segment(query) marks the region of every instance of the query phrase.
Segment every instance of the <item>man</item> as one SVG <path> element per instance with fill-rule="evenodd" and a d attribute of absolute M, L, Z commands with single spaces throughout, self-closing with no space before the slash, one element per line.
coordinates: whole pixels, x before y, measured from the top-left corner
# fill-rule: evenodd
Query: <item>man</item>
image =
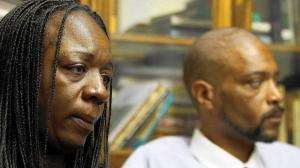
<path fill-rule="evenodd" d="M 123 168 L 246 168 L 296 168 L 300 167 L 300 150 L 294 147 L 276 142 L 275 141 L 278 135 L 278 129 L 283 111 L 279 104 L 283 98 L 277 87 L 277 80 L 279 73 L 276 64 L 270 51 L 266 45 L 262 43 L 259 39 L 247 31 L 237 28 L 227 28 L 214 30 L 205 34 L 194 43 L 186 59 L 184 66 L 184 81 L 199 114 L 200 126 L 194 132 L 192 138 L 180 137 L 170 137 L 164 138 L 151 142 L 137 150 L 129 159 L 125 164 Z"/>
<path fill-rule="evenodd" d="M 26 2 L 14 9 L 3 18 L 0 23 L 0 107 L 1 117 L 0 142 L 0 168 L 34 168 L 38 167 L 61 168 L 71 167 L 82 168 L 108 167 L 108 150 L 107 141 L 110 111 L 110 102 L 112 66 L 112 60 L 110 43 L 105 26 L 100 17 L 88 8 L 70 0 L 33 0 Z"/>

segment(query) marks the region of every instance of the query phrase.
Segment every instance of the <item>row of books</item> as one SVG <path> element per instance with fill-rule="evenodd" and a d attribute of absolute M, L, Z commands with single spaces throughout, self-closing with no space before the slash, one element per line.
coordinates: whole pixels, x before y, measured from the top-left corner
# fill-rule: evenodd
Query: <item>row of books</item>
<path fill-rule="evenodd" d="M 156 136 L 161 136 L 173 134 L 190 135 L 199 122 L 195 108 L 190 104 L 183 104 L 175 100 L 178 95 L 184 96 L 184 93 L 178 93 L 169 89 L 160 82 L 156 81 L 157 82 L 144 82 L 124 85 L 113 100 L 113 104 L 111 124 L 111 131 L 109 135 L 109 139 L 112 151 L 115 149 L 130 148 L 134 149 L 154 138 L 154 133 Z M 290 143 L 300 147 L 300 89 L 294 89 L 285 92 L 282 86 L 282 91 L 285 95 L 285 100 L 284 104 L 286 111 L 283 118 L 280 129 L 279 140 L 283 142 Z M 180 89 L 176 88 L 176 90 L 181 90 L 185 88 Z"/>
<path fill-rule="evenodd" d="M 282 139 L 288 143 L 290 143 L 300 147 L 300 89 L 294 89 L 286 92 L 285 101 L 285 105 L 286 109 L 285 113 L 285 117 L 282 124 L 281 134 L 283 134 L 283 138 L 280 139 Z"/>
<path fill-rule="evenodd" d="M 149 140 L 155 131 L 158 124 L 160 120 L 165 114 L 168 110 L 173 101 L 173 97 L 169 93 L 167 89 L 164 85 L 157 81 L 150 82 L 133 83 L 123 86 L 117 94 L 113 99 L 111 122 L 111 126 L 110 130 L 109 139 L 111 150 L 126 148 L 135 148 L 143 144 Z"/>

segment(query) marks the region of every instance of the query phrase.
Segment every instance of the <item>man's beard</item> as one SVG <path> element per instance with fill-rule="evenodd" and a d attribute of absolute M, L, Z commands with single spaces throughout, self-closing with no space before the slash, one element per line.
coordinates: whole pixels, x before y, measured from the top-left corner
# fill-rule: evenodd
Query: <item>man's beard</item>
<path fill-rule="evenodd" d="M 276 137 L 270 136 L 266 134 L 265 133 L 263 129 L 263 125 L 267 119 L 268 119 L 278 114 L 279 113 L 283 113 L 284 109 L 278 106 L 277 106 L 265 114 L 262 118 L 260 122 L 256 127 L 248 129 L 244 129 L 240 126 L 229 117 L 228 116 L 224 110 L 223 111 L 223 121 L 238 134 L 242 136 L 243 137 L 245 137 L 250 140 L 255 142 L 258 141 L 270 143 L 276 140 L 278 138 Z"/>

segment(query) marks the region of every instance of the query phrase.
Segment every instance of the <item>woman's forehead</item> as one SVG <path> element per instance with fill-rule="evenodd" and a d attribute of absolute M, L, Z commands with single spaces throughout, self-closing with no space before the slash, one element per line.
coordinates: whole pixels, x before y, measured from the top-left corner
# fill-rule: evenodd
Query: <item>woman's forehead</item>
<path fill-rule="evenodd" d="M 76 10 L 72 11 L 71 11 L 66 20 L 63 26 L 64 31 L 62 35 L 62 38 L 66 39 L 70 38 L 74 40 L 89 38 L 93 36 L 100 39 L 100 38 L 106 40 L 104 41 L 109 41 L 108 37 L 104 31 L 99 25 L 94 18 L 89 15 L 86 11 L 82 10 Z M 65 14 L 65 11 L 57 11 L 50 16 L 46 25 L 44 35 L 44 46 L 45 48 L 50 47 L 55 45 L 57 41 L 58 32 L 60 28 L 62 25 L 62 20 Z M 108 45 L 103 47 L 105 48 L 110 48 L 110 43 L 104 42 L 103 41 L 102 45 Z"/>

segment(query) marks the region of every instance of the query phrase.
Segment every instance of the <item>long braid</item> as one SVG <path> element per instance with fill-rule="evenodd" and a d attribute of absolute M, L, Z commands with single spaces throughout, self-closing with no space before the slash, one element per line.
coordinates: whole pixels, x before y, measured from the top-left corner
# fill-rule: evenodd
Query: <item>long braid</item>
<path fill-rule="evenodd" d="M 14 9 L 0 21 L 0 113 L 0 156 L 1 168 L 32 167 L 40 167 L 44 165 L 43 158 L 39 157 L 46 154 L 47 150 L 47 138 L 48 134 L 46 131 L 44 139 L 46 142 L 41 142 L 39 131 L 39 113 L 38 96 L 41 79 L 41 71 L 43 56 L 45 26 L 50 16 L 57 11 L 61 10 L 66 11 L 64 17 L 66 19 L 69 13 L 74 10 L 82 10 L 91 15 L 107 35 L 106 29 L 101 18 L 91 11 L 86 6 L 82 6 L 70 0 L 33 0 L 26 2 Z M 95 126 L 95 130 L 92 134 L 88 136 L 88 140 L 83 149 L 79 149 L 74 153 L 69 155 L 67 165 L 71 167 L 78 167 L 82 168 L 93 167 L 99 167 L 98 162 L 100 157 L 101 167 L 108 167 L 107 151 L 108 153 L 107 144 L 108 126 L 107 122 L 111 111 L 110 106 L 108 111 L 105 104 L 103 114 Z M 51 85 L 52 99 L 55 92 L 55 80 L 57 63 L 59 59 L 60 41 L 63 35 L 64 24 L 62 23 L 57 39 L 55 60 L 52 75 L 52 87 Z M 45 145 L 43 149 L 42 143 Z M 104 153 L 100 152 L 104 149 Z"/>
<path fill-rule="evenodd" d="M 76 5 L 72 5 L 74 6 L 69 7 L 66 11 L 61 22 L 60 27 L 58 32 L 56 45 L 55 54 L 53 62 L 52 71 L 51 88 L 51 92 L 50 99 L 48 99 L 48 107 L 50 107 L 50 109 L 47 114 L 47 122 L 50 121 L 51 117 L 52 109 L 51 107 L 52 101 L 55 95 L 55 82 L 56 74 L 60 52 L 61 42 L 64 30 L 65 23 L 68 16 L 72 9 Z M 46 130 L 45 137 L 46 135 L 45 142 L 44 150 L 44 154 L 45 156 L 47 152 L 48 136 L 48 128 L 46 128 Z"/>
<path fill-rule="evenodd" d="M 110 79 L 110 86 L 109 91 L 110 89 L 109 105 L 109 111 L 108 109 L 109 113 L 107 115 L 107 121 L 106 128 L 107 126 L 105 138 L 104 139 L 106 142 L 104 148 L 105 149 L 104 153 L 109 153 L 109 147 L 108 143 L 109 144 L 108 140 L 109 132 L 111 118 L 112 100 L 112 85 L 113 81 L 114 80 Z M 105 162 L 108 163 L 109 161 L 109 155 L 106 155 Z"/>

